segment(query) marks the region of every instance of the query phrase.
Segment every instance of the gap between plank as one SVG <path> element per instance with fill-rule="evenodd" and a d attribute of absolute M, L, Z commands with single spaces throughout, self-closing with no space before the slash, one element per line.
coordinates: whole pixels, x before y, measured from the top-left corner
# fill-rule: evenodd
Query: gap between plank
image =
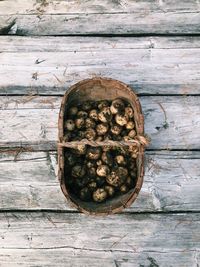
<path fill-rule="evenodd" d="M 29 35 L 21 34 L 10 34 L 4 33 L 0 35 L 7 36 L 16 36 L 43 37 L 66 37 L 177 37 L 200 37 L 200 33 L 195 33 L 191 32 L 189 33 L 148 33 L 143 33 L 131 34 L 127 33 L 123 34 L 101 34 L 97 33 L 93 34 L 88 33 L 86 34 L 62 34 L 58 35 L 54 34 L 41 35 L 27 34 Z"/>
<path fill-rule="evenodd" d="M 180 97 L 178 96 L 183 97 L 181 96 L 188 97 L 192 96 L 199 97 L 200 97 L 200 94 L 185 94 L 187 93 L 179 94 L 162 94 L 158 93 L 160 94 L 142 93 L 137 93 L 136 92 L 137 96 L 141 97 L 145 96 L 143 97 L 157 97 L 161 96 L 166 97 Z M 30 96 L 34 96 L 51 97 L 62 97 L 64 96 L 64 92 L 63 94 L 54 94 L 48 95 L 50 94 L 43 94 L 37 93 Z M 28 94 L 1 94 L 0 92 L 0 97 L 10 97 L 8 96 L 12 97 L 29 96 L 31 95 L 27 93 Z M 61 89 L 63 88 L 58 88 Z"/>
<path fill-rule="evenodd" d="M 194 211 L 188 210 L 184 210 L 162 211 L 141 211 L 143 212 L 137 211 L 138 212 L 128 211 L 124 210 L 123 212 L 117 214 L 130 215 L 141 215 L 150 214 L 154 215 L 159 214 L 196 214 L 200 213 L 200 210 L 192 210 Z M 19 213 L 39 213 L 37 212 L 46 213 L 62 213 L 66 214 L 70 213 L 84 214 L 76 210 L 67 210 L 41 209 L 30 210 L 28 209 L 2 209 L 1 208 L 0 213 L 10 212 Z M 93 215 L 92 217 L 94 217 Z M 103 217 L 102 215 L 101 217 Z"/>
<path fill-rule="evenodd" d="M 45 149 L 37 150 L 30 150 L 30 146 L 31 146 L 34 144 L 19 144 L 19 146 L 11 147 L 5 147 L 7 146 L 0 147 L 0 153 L 6 153 L 10 151 L 15 151 L 16 149 L 16 153 L 19 149 L 23 149 L 22 153 L 27 152 L 57 152 L 57 149 L 55 148 L 44 150 Z M 152 152 L 158 152 L 156 151 L 164 152 L 166 151 L 171 152 L 169 151 L 176 152 L 200 152 L 200 149 L 150 149 L 146 148 L 145 151 Z M 57 148 L 57 142 L 55 141 L 56 144 L 55 144 Z M 38 144 L 36 144 L 33 145 L 37 145 Z"/>

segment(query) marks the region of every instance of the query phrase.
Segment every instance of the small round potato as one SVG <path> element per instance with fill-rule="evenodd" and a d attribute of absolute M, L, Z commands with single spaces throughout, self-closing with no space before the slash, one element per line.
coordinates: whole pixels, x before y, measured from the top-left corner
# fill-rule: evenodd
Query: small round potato
<path fill-rule="evenodd" d="M 121 126 L 125 126 L 128 122 L 128 119 L 126 115 L 120 114 L 116 114 L 115 119 L 116 123 Z"/>
<path fill-rule="evenodd" d="M 101 136 L 106 134 L 108 132 L 108 128 L 109 130 L 108 124 L 104 123 L 100 123 L 102 124 L 98 124 L 96 128 L 97 134 Z"/>
<path fill-rule="evenodd" d="M 136 135 L 136 131 L 135 130 L 131 130 L 128 134 L 128 135 L 130 138 L 134 138 Z"/>
<path fill-rule="evenodd" d="M 85 111 L 80 111 L 77 113 L 77 117 L 80 118 L 86 119 L 88 117 L 88 113 Z"/>
<path fill-rule="evenodd" d="M 85 187 L 81 189 L 80 192 L 80 198 L 85 201 L 89 201 L 91 198 L 91 193 L 88 187 Z"/>
<path fill-rule="evenodd" d="M 74 106 L 74 107 L 69 108 L 69 109 L 68 113 L 70 117 L 74 117 L 78 112 L 78 108 Z"/>
<path fill-rule="evenodd" d="M 96 171 L 98 176 L 103 177 L 105 177 L 109 174 L 110 170 L 108 166 L 106 165 L 100 165 L 99 167 L 98 165 L 97 171 Z"/>
<path fill-rule="evenodd" d="M 107 185 L 104 187 L 106 191 L 107 192 L 109 197 L 112 197 L 114 195 L 115 191 L 114 187 L 110 186 L 111 185 Z"/>
<path fill-rule="evenodd" d="M 120 192 L 123 193 L 127 193 L 129 189 L 127 185 L 125 184 L 124 184 L 120 186 Z"/>
<path fill-rule="evenodd" d="M 110 130 L 113 135 L 120 135 L 121 131 L 122 131 L 122 127 L 116 124 L 115 124 L 113 125 L 112 125 Z"/>
<path fill-rule="evenodd" d="M 100 110 L 104 108 L 104 107 L 108 107 L 109 105 L 109 101 L 105 100 L 101 100 L 100 102 L 99 100 L 98 107 L 99 111 Z"/>
<path fill-rule="evenodd" d="M 73 148 L 72 152 L 75 154 L 80 155 L 84 155 L 85 154 L 87 150 L 86 145 L 82 144 L 78 144 L 76 148 Z"/>
<path fill-rule="evenodd" d="M 67 120 L 64 125 L 65 128 L 69 131 L 73 131 L 75 129 L 75 125 L 73 120 L 69 119 L 71 120 Z"/>
<path fill-rule="evenodd" d="M 96 124 L 94 120 L 90 118 L 86 118 L 85 123 L 85 127 L 88 128 L 95 128 Z"/>
<path fill-rule="evenodd" d="M 108 194 L 107 193 L 105 189 L 103 188 L 98 188 L 97 190 L 93 192 L 93 200 L 96 202 L 100 202 L 98 203 L 105 201 L 107 197 Z"/>
<path fill-rule="evenodd" d="M 107 123 L 111 121 L 112 119 L 112 114 L 109 107 L 105 107 L 99 112 L 98 117 L 99 121 L 104 122 L 102 123 Z"/>
<path fill-rule="evenodd" d="M 82 168 L 84 167 L 80 165 L 76 165 L 72 168 L 71 173 L 71 175 L 76 178 L 83 177 L 86 173 L 84 168 Z"/>
<path fill-rule="evenodd" d="M 91 102 L 89 101 L 87 101 L 83 103 L 82 104 L 81 106 L 83 111 L 89 111 L 92 107 Z"/>
<path fill-rule="evenodd" d="M 127 130 L 132 130 L 135 126 L 134 122 L 132 121 L 127 121 L 129 122 L 125 125 Z"/>
<path fill-rule="evenodd" d="M 94 129 L 90 128 L 86 130 L 85 134 L 86 140 L 87 138 L 90 142 L 91 141 L 96 139 L 96 131 Z"/>
<path fill-rule="evenodd" d="M 81 129 L 85 126 L 85 121 L 83 117 L 79 117 L 81 118 L 77 118 L 75 121 L 75 124 L 76 128 Z"/>
<path fill-rule="evenodd" d="M 120 176 L 118 172 L 116 171 L 112 171 L 106 178 L 107 183 L 112 186 L 117 187 L 121 186 L 124 182 L 125 181 L 125 177 L 124 176 Z"/>
<path fill-rule="evenodd" d="M 132 107 L 129 106 L 125 108 L 125 114 L 130 118 L 128 119 L 132 119 L 134 116 L 134 112 L 132 108 Z"/>
<path fill-rule="evenodd" d="M 124 156 L 122 155 L 117 155 L 115 158 L 116 163 L 120 165 L 126 165 L 127 162 L 126 161 Z"/>
<path fill-rule="evenodd" d="M 90 111 L 89 114 L 89 118 L 90 118 L 95 121 L 98 121 L 98 113 L 96 109 L 94 109 Z"/>
<path fill-rule="evenodd" d="M 108 151 L 104 152 L 103 151 L 101 158 L 104 163 L 109 166 L 112 166 L 113 162 L 113 159 L 111 155 Z"/>
<path fill-rule="evenodd" d="M 102 151 L 100 147 L 89 147 L 86 154 L 86 158 L 87 158 L 91 160 L 97 160 L 101 157 L 101 153 Z"/>
<path fill-rule="evenodd" d="M 113 100 L 111 105 L 110 108 L 112 114 L 114 114 L 121 113 L 124 109 L 124 103 L 122 99 L 117 99 Z"/>

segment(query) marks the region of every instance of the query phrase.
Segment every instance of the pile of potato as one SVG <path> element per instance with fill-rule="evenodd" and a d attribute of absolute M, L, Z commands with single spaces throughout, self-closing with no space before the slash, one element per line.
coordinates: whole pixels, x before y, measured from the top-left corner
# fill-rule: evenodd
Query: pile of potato
<path fill-rule="evenodd" d="M 75 148 L 71 149 L 66 149 L 65 156 L 65 173 L 67 186 L 72 194 L 74 194 L 84 201 L 92 201 L 100 203 L 117 195 L 126 193 L 135 186 L 137 174 L 136 163 L 136 159 L 138 151 L 137 147 L 133 146 L 127 147 L 111 147 L 107 146 L 101 147 L 95 147 L 83 145 L 79 145 Z"/>
<path fill-rule="evenodd" d="M 97 101 L 87 101 L 77 105 L 72 106 L 67 110 L 65 123 L 64 124 L 64 141 L 79 141 L 83 139 L 100 141 L 109 140 L 120 141 L 122 140 L 127 141 L 133 139 L 136 135 L 134 119 L 134 113 L 133 109 L 129 103 L 124 100 L 118 98 L 112 101 L 107 100 Z"/>
<path fill-rule="evenodd" d="M 65 170 L 66 184 L 69 191 L 84 201 L 91 201 L 99 203 L 103 202 L 118 195 L 127 193 L 131 189 L 135 187 L 137 174 L 136 161 L 138 150 L 137 146 L 122 147 L 116 146 L 103 146 L 95 147 L 86 145 L 81 143 L 74 148 L 65 148 Z M 128 102 L 122 99 L 118 98 L 112 101 L 107 100 L 95 101 L 88 101 L 76 105 L 72 105 L 66 110 L 64 126 L 64 142 L 76 141 L 80 141 L 84 139 L 91 141 L 104 141 L 108 140 L 119 141 L 128 141 L 132 139 L 136 136 L 134 117 L 134 110 Z"/>

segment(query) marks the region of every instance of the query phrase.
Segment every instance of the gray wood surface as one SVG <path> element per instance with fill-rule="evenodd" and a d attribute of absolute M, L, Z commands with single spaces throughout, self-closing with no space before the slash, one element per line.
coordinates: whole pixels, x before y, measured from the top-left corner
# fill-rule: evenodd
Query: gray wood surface
<path fill-rule="evenodd" d="M 119 1 L 113 0 L 103 0 L 105 1 L 97 0 L 78 1 L 68 0 L 69 1 L 61 0 L 60 1 L 54 0 L 45 0 L 41 1 L 35 0 L 1 0 L 0 7 L 0 15 L 6 15 L 4 14 L 12 15 L 21 14 L 28 15 L 33 14 L 37 15 L 42 13 L 45 14 L 79 14 L 98 13 L 102 14 L 107 13 L 122 13 L 120 12 L 129 13 L 139 13 L 143 11 L 150 12 L 157 12 L 161 11 L 170 12 L 176 11 L 183 12 L 198 12 L 200 9 L 198 1 L 193 0 L 187 1 L 186 0 L 180 1 L 169 1 L 143 0 L 138 2 L 136 1 L 128 0 L 124 1 L 124 0 Z"/>
<path fill-rule="evenodd" d="M 50 1 L 42 0 L 44 1 L 7 1 L 1 1 L 0 12 L 1 16 L 0 21 L 0 31 L 10 34 L 29 35 L 41 35 L 92 34 L 156 34 L 196 34 L 200 32 L 199 29 L 200 18 L 199 13 L 199 2 L 194 0 L 190 1 L 145 1 L 107 1 L 83 1 L 86 3 L 81 3 L 81 1 Z"/>
<path fill-rule="evenodd" d="M 0 213 L 0 222 L 1 226 L 0 231 L 0 258 L 1 266 L 60 266 L 111 266 L 136 267 L 141 266 L 150 267 L 158 267 L 174 266 L 179 267 L 198 266 L 200 257 L 199 251 L 200 237 L 200 214 L 164 214 L 160 215 L 140 214 L 129 214 L 110 216 L 106 218 L 94 218 L 79 214 L 47 213 Z"/>
<path fill-rule="evenodd" d="M 161 0 L 143 0 L 139 1 L 125 0 L 67 0 L 0 0 L 0 267 L 56 267 L 100 267 L 200 267 L 200 107 L 200 22 L 200 0 L 183 1 Z M 145 119 L 145 131 L 151 139 L 151 145 L 146 152 L 144 184 L 138 197 L 132 206 L 119 215 L 97 218 L 80 214 L 71 207 L 61 192 L 57 176 L 57 155 L 56 150 L 58 114 L 62 95 L 75 82 L 96 76 L 103 76 L 121 80 L 131 86 L 140 97 Z"/>
<path fill-rule="evenodd" d="M 62 94 L 69 86 L 82 79 L 97 76 L 105 76 L 121 80 L 131 86 L 140 94 L 200 94 L 200 81 L 199 77 L 200 61 L 200 37 L 193 38 L 189 37 L 151 38 L 153 37 L 139 38 L 109 38 L 57 37 L 45 37 L 41 38 L 37 37 L 6 37 L 2 36 L 0 39 L 0 54 L 0 93 L 5 95 L 12 94 L 17 95 L 36 93 L 50 95 L 55 95 Z"/>
<path fill-rule="evenodd" d="M 18 36 L 0 35 L 0 51 L 3 52 L 72 52 L 77 51 L 82 52 L 87 52 L 103 50 L 115 50 L 125 49 L 123 50 L 132 49 L 162 49 L 176 49 L 174 50 L 183 49 L 196 49 L 200 48 L 200 36 L 167 36 L 169 37 L 162 36 L 158 37 L 154 36 L 144 37 L 128 37 L 124 38 L 120 37 L 106 37 L 70 36 L 55 37 L 51 36 Z"/>
<path fill-rule="evenodd" d="M 57 155 L 52 152 L 27 152 L 21 153 L 13 150 L 6 153 L 0 153 L 0 210 L 55 210 L 74 210 L 69 205 L 61 192 L 57 176 Z M 156 152 L 147 152 L 146 157 L 144 183 L 138 198 L 131 208 L 125 210 L 132 212 L 177 211 L 200 211 L 200 197 L 199 193 L 200 187 L 200 152 L 186 152 L 158 151 Z"/>
<path fill-rule="evenodd" d="M 61 99 L 61 97 L 27 96 L 21 97 L 20 96 L 12 97 L 0 96 L 0 108 L 2 109 L 0 115 L 1 126 L 0 131 L 0 147 L 17 147 L 26 146 L 30 149 L 39 150 L 49 150 L 56 149 L 57 135 L 57 128 L 58 116 Z M 145 132 L 151 139 L 150 149 L 200 149 L 200 141 L 199 137 L 200 127 L 200 96 L 192 96 L 188 97 L 184 96 L 150 96 L 144 96 L 140 98 L 145 118 Z"/>

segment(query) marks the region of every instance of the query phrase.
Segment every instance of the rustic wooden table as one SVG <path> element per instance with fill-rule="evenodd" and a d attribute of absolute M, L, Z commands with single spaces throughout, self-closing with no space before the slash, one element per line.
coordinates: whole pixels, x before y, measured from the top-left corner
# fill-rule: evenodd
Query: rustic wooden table
<path fill-rule="evenodd" d="M 200 35 L 200 4 L 198 0 L 185 1 L 145 0 L 141 1 L 125 0 L 86 1 L 66 0 L 0 0 L 0 173 L 0 266 L 60 266 L 81 266 L 166 267 L 170 266 L 183 267 L 200 267 L 200 262 Z M 58 113 L 62 95 L 70 85 L 82 79 L 98 75 L 111 77 L 129 84 L 139 95 L 145 117 L 145 128 L 152 141 L 146 153 L 146 170 L 143 188 L 136 202 L 121 214 L 102 218 L 87 217 L 70 208 L 61 192 L 57 178 L 57 162 L 56 149 Z"/>

